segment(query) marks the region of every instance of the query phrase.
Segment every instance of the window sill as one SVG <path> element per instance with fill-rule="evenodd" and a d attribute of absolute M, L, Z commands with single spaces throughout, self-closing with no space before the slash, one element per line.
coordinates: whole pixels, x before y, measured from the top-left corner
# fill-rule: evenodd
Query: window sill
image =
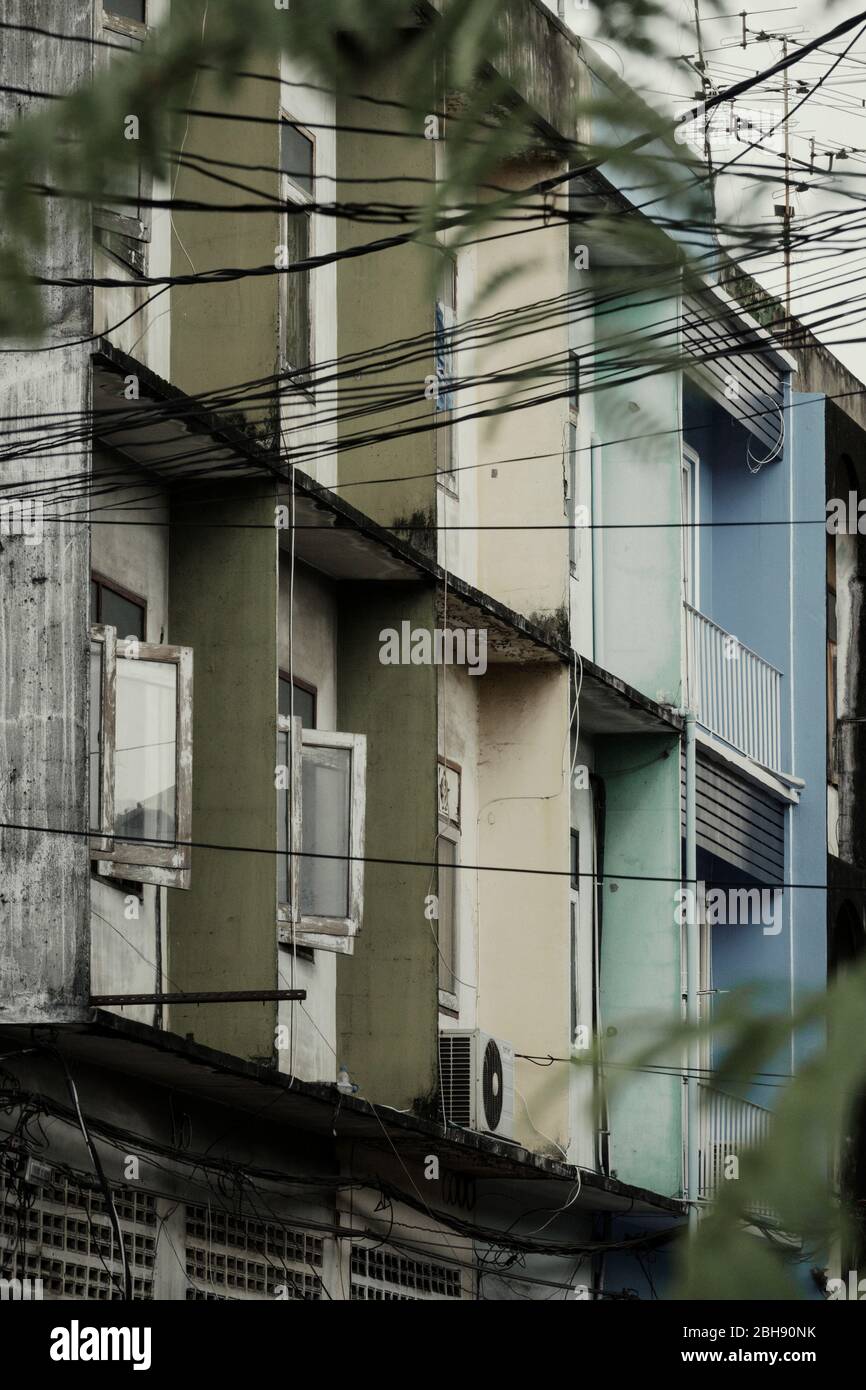
<path fill-rule="evenodd" d="M 102 17 L 102 30 L 114 32 L 139 41 L 144 41 L 148 33 L 147 24 L 112 13 L 109 9 L 104 9 Z"/>
<path fill-rule="evenodd" d="M 295 368 L 287 362 L 283 362 L 280 366 L 280 376 L 285 379 L 285 384 L 294 390 L 300 397 L 311 405 L 315 406 L 315 386 L 312 380 L 305 380 L 304 378 L 315 371 L 314 365 L 310 364 L 303 368 Z M 295 428 L 303 428 L 302 424 Z"/>
<path fill-rule="evenodd" d="M 449 472 L 440 469 L 437 475 L 437 486 L 450 496 L 455 498 L 459 498 L 459 489 L 457 480 L 452 478 Z"/>

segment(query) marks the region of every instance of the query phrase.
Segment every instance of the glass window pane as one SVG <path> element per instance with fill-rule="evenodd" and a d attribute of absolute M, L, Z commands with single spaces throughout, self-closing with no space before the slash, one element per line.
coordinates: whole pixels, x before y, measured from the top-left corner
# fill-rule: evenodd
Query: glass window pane
<path fill-rule="evenodd" d="M 301 858 L 301 915 L 345 919 L 349 914 L 349 884 L 351 757 L 350 749 L 304 748 L 302 766 L 302 851 L 306 854 L 337 856 L 341 858 Z"/>
<path fill-rule="evenodd" d="M 291 696 L 292 682 L 283 677 L 279 677 L 279 712 L 280 716 L 300 718 L 303 728 L 315 729 L 315 716 L 316 698 L 314 693 L 294 683 L 294 698 L 292 703 Z"/>
<path fill-rule="evenodd" d="M 103 9 L 110 14 L 143 23 L 146 17 L 146 0 L 103 0 Z"/>
<path fill-rule="evenodd" d="M 579 410 L 580 396 L 580 360 L 578 354 L 572 353 L 570 360 L 570 380 L 571 394 L 570 405 L 572 412 L 577 413 Z"/>
<path fill-rule="evenodd" d="M 577 901 L 573 898 L 570 905 L 570 943 L 571 973 L 570 990 L 571 1040 L 573 1045 L 577 1040 L 577 1029 L 581 1022 L 579 1015 L 580 998 L 579 993 L 579 975 L 578 971 L 579 955 L 579 906 Z"/>
<path fill-rule="evenodd" d="M 438 842 L 438 885 L 439 913 L 437 938 L 439 947 L 439 989 L 452 994 L 456 993 L 455 971 L 456 967 L 455 951 L 456 947 L 455 926 L 456 880 L 456 843 L 441 836 Z"/>
<path fill-rule="evenodd" d="M 571 885 L 573 889 L 579 890 L 580 884 L 579 853 L 579 833 L 576 831 L 571 831 L 570 839 L 571 851 Z"/>
<path fill-rule="evenodd" d="M 300 188 L 309 195 L 313 195 L 314 142 L 286 120 L 281 123 L 281 167 L 283 172 Z"/>
<path fill-rule="evenodd" d="M 119 658 L 117 664 L 116 744 L 115 753 L 115 833 L 120 840 L 125 836 L 172 840 L 176 833 L 176 751 L 177 671 L 174 664 Z"/>
<path fill-rule="evenodd" d="M 144 641 L 144 607 L 124 597 L 105 586 L 101 586 L 101 623 L 115 628 L 119 639 L 134 637 Z"/>
<path fill-rule="evenodd" d="M 310 272 L 292 272 L 283 276 L 284 286 L 285 324 L 285 358 L 289 367 L 298 370 L 307 368 L 311 361 L 310 290 Z M 308 259 L 310 252 L 310 215 L 301 211 L 288 214 L 286 218 L 286 242 L 289 265 Z"/>
<path fill-rule="evenodd" d="M 291 901 L 290 857 L 288 851 L 290 847 L 291 829 L 290 788 L 277 787 L 277 828 L 278 832 L 277 881 L 277 900 L 279 905 L 288 905 Z M 287 769 L 287 778 L 291 769 L 290 737 L 289 733 L 278 733 L 276 766 Z"/>
<path fill-rule="evenodd" d="M 141 217 L 141 165 L 132 152 L 127 163 L 114 169 L 108 191 L 113 195 L 106 205 L 108 209 L 120 216 L 138 221 Z"/>
<path fill-rule="evenodd" d="M 569 559 L 572 570 L 576 568 L 580 558 L 578 537 L 576 527 L 577 514 L 576 510 L 577 474 L 577 430 L 574 423 L 570 423 L 568 429 L 568 447 L 569 451 L 568 468 L 568 491 Z"/>
<path fill-rule="evenodd" d="M 89 771 L 89 828 L 97 832 L 101 827 L 101 747 L 102 725 L 102 669 L 103 649 L 101 643 L 92 643 L 90 653 L 90 691 L 88 763 Z"/>

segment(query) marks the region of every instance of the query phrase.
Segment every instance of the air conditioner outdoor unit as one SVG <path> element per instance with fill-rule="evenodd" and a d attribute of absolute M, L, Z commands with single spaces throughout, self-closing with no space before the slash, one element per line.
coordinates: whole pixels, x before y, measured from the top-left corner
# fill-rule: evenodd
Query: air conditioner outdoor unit
<path fill-rule="evenodd" d="M 446 1117 L 450 1123 L 470 1129 L 490 1132 L 504 1138 L 512 1138 L 514 1117 L 514 1053 L 512 1045 L 478 1030 L 446 1030 L 439 1033 L 439 1061 L 441 1098 Z"/>

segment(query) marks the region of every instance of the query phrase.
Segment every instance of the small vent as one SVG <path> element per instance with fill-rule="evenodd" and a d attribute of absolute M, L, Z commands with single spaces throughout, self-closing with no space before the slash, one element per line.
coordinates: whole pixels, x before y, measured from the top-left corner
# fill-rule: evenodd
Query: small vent
<path fill-rule="evenodd" d="M 502 1059 L 499 1047 L 493 1039 L 488 1039 L 483 1061 L 483 1099 L 486 1127 L 491 1130 L 496 1130 L 501 1119 L 503 1104 L 504 1081 Z"/>
<path fill-rule="evenodd" d="M 474 1126 L 473 1102 L 474 1080 L 472 1066 L 472 1039 L 466 1034 L 442 1032 L 439 1039 L 440 1083 L 443 1106 L 449 1123 L 469 1128 Z"/>
<path fill-rule="evenodd" d="M 256 1221 L 199 1206 L 189 1206 L 187 1210 L 186 1245 L 187 1301 L 216 1301 L 278 1298 L 277 1289 L 286 1290 L 278 1296 L 301 1301 L 318 1300 L 322 1295 L 323 1239 L 306 1232 L 291 1230 L 277 1223 Z"/>
<path fill-rule="evenodd" d="M 351 1281 L 351 1300 L 356 1301 L 413 1301 L 458 1300 L 462 1298 L 461 1271 L 435 1262 L 414 1259 L 379 1248 L 365 1248 L 354 1246 L 352 1252 Z"/>

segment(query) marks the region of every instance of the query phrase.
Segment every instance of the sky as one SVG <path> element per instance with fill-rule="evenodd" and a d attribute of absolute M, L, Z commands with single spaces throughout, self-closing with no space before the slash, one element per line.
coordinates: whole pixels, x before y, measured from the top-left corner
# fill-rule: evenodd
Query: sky
<path fill-rule="evenodd" d="M 795 216 L 792 223 L 791 307 L 862 381 L 866 381 L 866 344 L 850 340 L 864 336 L 859 301 L 866 267 L 866 239 L 860 229 L 860 198 L 866 199 L 866 19 L 863 25 L 800 61 L 789 72 L 789 153 Z M 791 46 L 806 43 L 865 9 L 862 0 L 803 0 L 785 6 L 762 0 L 746 12 L 746 48 L 742 48 L 744 0 L 698 0 L 703 55 L 708 78 L 718 91 L 775 63 L 782 55 L 781 35 L 788 34 Z M 673 114 L 700 91 L 700 77 L 686 60 L 699 61 L 695 24 L 695 0 L 672 0 L 666 19 L 653 22 L 649 32 L 661 56 L 651 59 L 620 46 L 598 43 L 598 52 L 652 105 Z M 761 148 L 741 159 L 748 171 L 720 175 L 716 187 L 718 221 L 735 225 L 759 223 L 775 234 L 780 247 L 784 220 L 775 213 L 774 194 L 782 201 L 784 188 L 783 122 L 774 137 L 763 136 Z M 737 101 L 737 116 L 782 119 L 784 108 L 781 75 Z M 566 21 L 579 35 L 598 42 L 598 11 L 595 5 L 566 0 Z M 784 297 L 785 279 L 782 251 L 746 267 L 771 290 Z M 741 149 L 734 141 L 726 145 L 721 137 L 711 152 L 716 169 Z M 846 56 L 831 73 L 835 59 L 853 42 Z M 812 236 L 810 246 L 796 246 L 797 237 Z M 546 0 L 556 12 L 558 0 Z"/>

